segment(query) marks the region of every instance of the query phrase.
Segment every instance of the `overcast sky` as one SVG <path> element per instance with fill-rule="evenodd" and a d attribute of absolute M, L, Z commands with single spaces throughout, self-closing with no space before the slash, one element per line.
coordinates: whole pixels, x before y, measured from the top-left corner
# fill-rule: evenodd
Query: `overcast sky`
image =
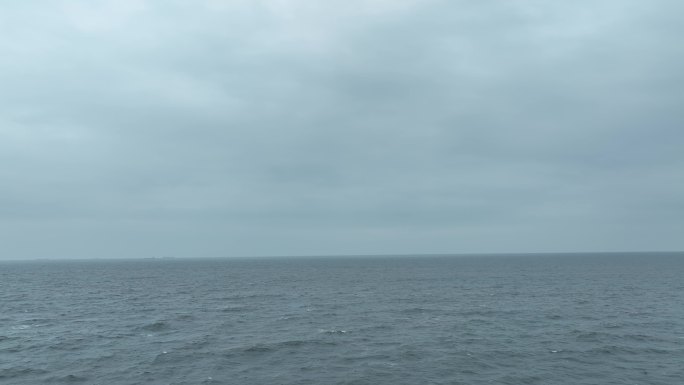
<path fill-rule="evenodd" d="M 681 0 L 224 0 L 172 0 L 51 1 L 2 1 L 0 14 L 0 258 L 156 257 L 586 251 L 684 250 L 684 7 Z"/>

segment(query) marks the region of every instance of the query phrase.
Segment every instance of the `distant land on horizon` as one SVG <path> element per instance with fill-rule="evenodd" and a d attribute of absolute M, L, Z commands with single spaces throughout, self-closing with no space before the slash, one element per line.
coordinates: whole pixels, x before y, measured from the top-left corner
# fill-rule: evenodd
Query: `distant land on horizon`
<path fill-rule="evenodd" d="M 525 253 L 521 252 L 503 253 L 435 253 L 377 254 L 336 254 L 304 255 L 265 255 L 243 256 L 201 256 L 197 257 L 187 256 L 138 257 L 122 257 L 118 258 L 106 257 L 79 258 L 59 257 L 31 258 L 10 258 L 4 259 L 0 257 L 0 262 L 43 261 L 121 261 L 128 260 L 151 261 L 186 260 L 193 260 L 266 259 L 323 259 L 346 258 L 354 259 L 365 258 L 394 258 L 447 257 L 462 258 L 485 257 L 527 257 L 534 256 L 563 257 L 597 255 L 604 256 L 611 256 L 627 255 L 631 256 L 642 255 L 678 255 L 684 258 L 684 251 L 585 251 L 581 252 L 535 252 Z"/>

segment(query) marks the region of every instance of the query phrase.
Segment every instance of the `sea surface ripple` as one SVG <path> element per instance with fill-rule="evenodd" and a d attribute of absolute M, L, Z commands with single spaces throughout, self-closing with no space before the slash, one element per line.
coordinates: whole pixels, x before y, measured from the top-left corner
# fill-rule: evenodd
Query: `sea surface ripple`
<path fill-rule="evenodd" d="M 633 384 L 684 385 L 684 254 L 607 254 L 389 257 L 121 260 L 0 262 L 0 384 L 516 384 Z"/>

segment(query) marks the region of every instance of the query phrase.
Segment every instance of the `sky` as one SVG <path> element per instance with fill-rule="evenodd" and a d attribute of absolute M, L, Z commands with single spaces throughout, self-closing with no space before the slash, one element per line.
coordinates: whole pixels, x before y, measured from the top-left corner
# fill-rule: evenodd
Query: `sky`
<path fill-rule="evenodd" d="M 317 255 L 684 250 L 684 43 L 684 2 L 677 0 L 580 0 L 568 2 L 538 0 L 55 0 L 2 1 L 0 15 L 0 259 L 268 256 Z"/>

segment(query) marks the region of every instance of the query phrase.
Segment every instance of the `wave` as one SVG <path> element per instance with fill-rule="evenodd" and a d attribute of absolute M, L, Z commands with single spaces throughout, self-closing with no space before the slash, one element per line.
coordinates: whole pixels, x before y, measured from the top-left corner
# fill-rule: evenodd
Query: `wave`
<path fill-rule="evenodd" d="M 61 376 L 57 376 L 46 378 L 47 382 L 70 383 L 82 383 L 88 381 L 88 378 L 85 377 L 72 374 L 68 374 L 68 375 Z"/>
<path fill-rule="evenodd" d="M 250 311 L 255 309 L 251 306 L 247 306 L 239 305 L 237 306 L 230 306 L 222 308 L 221 309 L 220 311 L 224 313 L 237 313 Z"/>
<path fill-rule="evenodd" d="M 223 352 L 223 356 L 230 356 L 246 354 L 256 354 L 280 352 L 290 352 L 311 347 L 333 347 L 338 345 L 338 343 L 334 341 L 315 339 L 302 340 L 298 339 L 294 340 L 288 340 L 270 343 L 258 343 L 246 346 L 236 347 Z"/>
<path fill-rule="evenodd" d="M 167 322 L 163 321 L 157 321 L 140 327 L 137 329 L 146 331 L 157 332 L 166 330 L 170 328 L 170 326 Z"/>
<path fill-rule="evenodd" d="M 592 355 L 617 355 L 615 354 L 628 355 L 654 354 L 663 355 L 671 355 L 674 351 L 667 349 L 662 349 L 649 347 L 649 348 L 636 347 L 632 347 L 619 345 L 605 345 L 593 348 L 585 352 Z"/>
<path fill-rule="evenodd" d="M 29 376 L 33 377 L 39 375 L 44 375 L 48 373 L 48 371 L 41 369 L 21 367 L 12 368 L 0 369 L 0 380 L 11 380 L 23 377 Z"/>
<path fill-rule="evenodd" d="M 65 351 L 75 351 L 80 350 L 84 348 L 88 345 L 86 340 L 83 338 L 75 338 L 77 339 L 62 340 L 48 346 L 48 348 L 52 350 Z"/>

